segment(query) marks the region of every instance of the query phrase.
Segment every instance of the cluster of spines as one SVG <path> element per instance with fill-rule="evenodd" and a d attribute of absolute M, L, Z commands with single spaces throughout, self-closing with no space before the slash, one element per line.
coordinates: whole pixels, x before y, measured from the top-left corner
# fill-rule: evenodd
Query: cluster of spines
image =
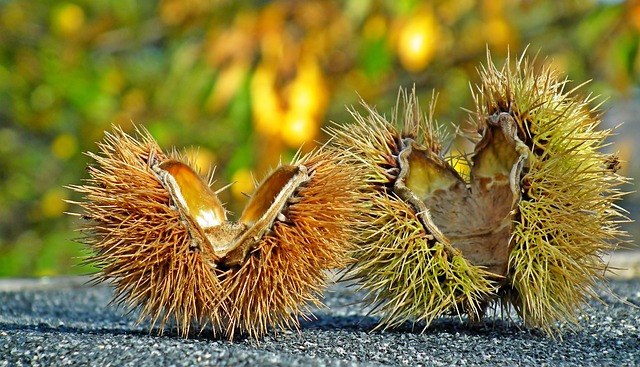
<path fill-rule="evenodd" d="M 512 70 L 508 60 L 500 71 L 491 61 L 481 71 L 482 83 L 476 95 L 476 112 L 472 119 L 474 129 L 465 136 L 472 141 L 478 141 L 477 132 L 483 132 L 489 119 L 505 112 L 516 122 L 518 139 L 528 150 L 519 181 L 515 183 L 522 196 L 515 210 L 513 236 L 510 243 L 508 274 L 500 280 L 468 262 L 460 252 L 448 244 L 440 242 L 421 225 L 415 209 L 399 198 L 392 189 L 399 168 L 397 158 L 403 139 L 411 138 L 444 158 L 443 140 L 431 118 L 425 118 L 419 110 L 414 94 L 404 98 L 390 122 L 366 104 L 367 118 L 353 112 L 355 122 L 348 126 L 331 128 L 330 132 L 340 148 L 351 153 L 351 164 L 363 166 L 369 190 L 364 196 L 363 210 L 370 215 L 355 256 L 358 260 L 349 270 L 347 278 L 358 283 L 365 292 L 364 303 L 370 305 L 382 318 L 382 326 L 393 327 L 407 321 L 424 321 L 427 326 L 437 317 L 448 312 L 459 315 L 466 314 L 474 321 L 482 317 L 487 307 L 496 302 L 505 308 L 514 307 L 527 326 L 538 328 L 554 336 L 562 323 L 577 325 L 580 312 L 588 297 L 597 297 L 596 290 L 607 269 L 602 257 L 625 239 L 619 224 L 628 220 L 615 202 L 625 193 L 618 187 L 628 180 L 616 174 L 615 158 L 600 152 L 605 140 L 613 131 L 599 128 L 598 106 L 590 108 L 594 98 L 577 99 L 576 89 L 564 92 L 567 81 L 548 65 L 537 70 L 522 57 Z"/>
<path fill-rule="evenodd" d="M 578 311 L 589 296 L 597 298 L 595 291 L 607 270 L 602 258 L 619 244 L 625 241 L 623 231 L 617 226 L 627 220 L 615 203 L 624 194 L 618 187 L 628 181 L 606 165 L 611 157 L 601 152 L 606 139 L 613 132 L 609 129 L 600 129 L 599 105 L 590 108 L 594 101 L 592 97 L 579 98 L 576 94 L 579 87 L 565 92 L 568 81 L 549 65 L 535 68 L 524 58 L 520 58 L 513 69 L 508 63 L 500 70 L 491 62 L 481 71 L 482 83 L 476 94 L 476 123 L 481 124 L 486 117 L 501 112 L 509 113 L 517 123 L 519 137 L 531 152 L 526 169 L 520 180 L 522 195 L 513 236 L 509 267 L 511 288 L 505 295 L 505 301 L 514 306 L 526 325 L 541 329 L 550 334 L 559 331 L 557 322 L 573 325 L 578 325 Z"/>
<path fill-rule="evenodd" d="M 344 268 L 349 261 L 352 248 L 350 239 L 355 235 L 350 223 L 359 219 L 354 199 L 359 186 L 354 170 L 335 160 L 337 153 L 326 150 L 303 157 L 299 161 L 304 163 L 312 173 L 309 181 L 300 187 L 285 215 L 286 221 L 277 221 L 269 233 L 265 236 L 256 250 L 258 254 L 250 257 L 234 276 L 236 280 L 223 284 L 228 290 L 229 307 L 232 308 L 229 330 L 246 330 L 254 337 L 264 334 L 270 326 L 282 329 L 298 328 L 298 316 L 303 317 L 311 313 L 310 306 L 322 306 L 320 300 L 327 282 L 327 270 Z"/>
<path fill-rule="evenodd" d="M 413 138 L 436 153 L 442 153 L 443 139 L 437 126 L 421 113 L 415 93 L 401 95 L 400 111 L 396 111 L 391 122 L 368 105 L 364 105 L 368 113 L 367 119 L 353 111 L 355 122 L 346 129 L 337 127 L 329 130 L 335 139 L 334 144 L 349 153 L 350 165 L 363 167 L 367 189 L 362 194 L 362 205 L 366 218 L 360 231 L 359 242 L 354 257 L 358 260 L 350 268 L 345 279 L 359 283 L 359 288 L 365 292 L 363 303 L 373 307 L 375 313 L 382 317 L 380 327 L 395 327 L 409 320 L 429 324 L 438 317 L 451 312 L 466 313 L 479 319 L 484 311 L 484 300 L 497 289 L 486 277 L 486 272 L 468 262 L 461 253 L 449 244 L 439 242 L 423 225 L 415 209 L 393 192 L 393 185 L 400 171 L 398 156 L 405 137 Z M 400 121 L 395 121 L 399 113 L 402 120 L 403 132 L 397 130 Z"/>
<path fill-rule="evenodd" d="M 77 203 L 83 210 L 82 216 L 87 220 L 81 240 L 93 251 L 86 261 L 100 269 L 94 282 L 111 281 L 115 288 L 114 303 L 122 305 L 131 311 L 139 310 L 139 321 L 149 318 L 153 327 L 158 326 L 161 332 L 167 322 L 173 321 L 180 334 L 187 337 L 194 326 L 202 330 L 210 325 L 214 334 L 221 333 L 232 339 L 238 331 L 257 337 L 267 332 L 268 328 L 297 328 L 299 316 L 308 314 L 310 305 L 321 306 L 320 299 L 328 278 L 326 270 L 345 267 L 350 254 L 349 239 L 353 234 L 349 222 L 358 220 L 354 193 L 359 185 L 353 168 L 341 165 L 336 153 L 329 150 L 315 152 L 298 158 L 293 165 L 304 164 L 309 173 L 309 180 L 296 189 L 294 196 L 288 199 L 286 210 L 258 243 L 245 263 L 238 268 L 226 269 L 214 266 L 220 259 L 206 246 L 195 245 L 187 225 L 174 206 L 171 198 L 152 168 L 153 162 L 184 158 L 177 154 L 166 156 L 147 131 L 140 129 L 136 138 L 118 128 L 99 145 L 100 154 L 88 153 L 96 164 L 89 166 L 90 178 L 84 184 L 70 187 L 83 194 L 85 200 Z"/>
<path fill-rule="evenodd" d="M 101 154 L 87 153 L 96 163 L 88 167 L 91 178 L 83 184 L 71 188 L 85 195 L 84 200 L 78 203 L 84 210 L 83 216 L 87 221 L 82 229 L 84 234 L 81 240 L 88 245 L 92 252 L 85 261 L 101 269 L 93 282 L 113 282 L 115 293 L 112 303 L 127 305 L 129 311 L 140 309 L 140 321 L 149 316 L 152 326 L 157 325 L 161 328 L 172 318 L 178 329 L 186 336 L 192 324 L 200 324 L 209 306 L 209 300 L 220 298 L 219 287 L 202 285 L 217 281 L 215 274 L 205 265 L 211 261 L 205 251 L 192 251 L 188 230 L 181 222 L 180 214 L 172 208 L 169 194 L 157 179 L 149 164 L 149 158 L 168 159 L 152 137 L 143 130 L 136 139 L 116 127 L 113 133 L 107 133 L 104 141 L 98 145 Z"/>

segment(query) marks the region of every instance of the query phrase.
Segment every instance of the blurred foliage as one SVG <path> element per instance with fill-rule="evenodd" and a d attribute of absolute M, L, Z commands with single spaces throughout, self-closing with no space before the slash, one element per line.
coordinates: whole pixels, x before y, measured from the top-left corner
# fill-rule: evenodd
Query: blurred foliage
<path fill-rule="evenodd" d="M 280 1 L 173 0 L 153 1 L 119 0 L 86 0 L 64 1 L 0 0 L 0 275 L 45 275 L 88 271 L 74 265 L 83 249 L 73 242 L 75 220 L 62 213 L 77 210 L 64 200 L 79 200 L 62 186 L 86 179 L 84 151 L 93 150 L 113 123 L 132 131 L 133 123 L 145 125 L 165 148 L 199 147 L 198 162 L 203 171 L 217 165 L 218 188 L 231 181 L 237 182 L 221 195 L 237 211 L 243 206 L 244 194 L 252 192 L 254 171 L 258 180 L 281 160 L 286 161 L 301 147 L 306 152 L 325 139 L 320 128 L 329 121 L 349 121 L 344 105 L 357 105 L 359 96 L 387 112 L 395 103 L 399 86 L 416 86 L 426 107 L 435 88 L 439 93 L 435 114 L 440 122 L 464 122 L 467 114 L 460 107 L 472 108 L 469 84 L 477 82 L 476 68 L 485 60 L 487 47 L 496 59 L 503 59 L 509 50 L 518 56 L 529 44 L 531 54 L 539 50 L 539 62 L 553 62 L 575 81 L 593 80 L 586 89 L 616 100 L 637 100 L 636 87 L 640 70 L 639 52 L 640 2 L 611 1 L 493 0 L 418 1 L 414 0 Z M 628 160 L 633 142 L 620 154 Z"/>

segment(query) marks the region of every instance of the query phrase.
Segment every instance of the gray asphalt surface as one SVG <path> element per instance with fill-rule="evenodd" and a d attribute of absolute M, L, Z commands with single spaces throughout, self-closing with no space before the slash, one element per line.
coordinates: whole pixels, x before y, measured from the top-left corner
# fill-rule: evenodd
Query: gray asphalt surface
<path fill-rule="evenodd" d="M 316 311 L 316 320 L 303 322 L 300 331 L 281 332 L 267 336 L 258 341 L 243 339 L 232 342 L 216 339 L 206 333 L 184 340 L 169 329 L 161 336 L 144 324 L 135 326 L 134 317 L 108 305 L 112 291 L 107 287 L 86 287 L 81 280 L 55 279 L 22 284 L 4 281 L 0 291 L 0 366 L 319 366 L 437 366 L 460 365 L 495 366 L 513 365 L 534 366 L 540 365 L 557 366 L 633 366 L 640 364 L 640 279 L 611 280 L 609 285 L 620 298 L 602 295 L 607 307 L 594 301 L 582 323 L 583 329 L 575 332 L 565 331 L 562 341 L 551 339 L 535 331 L 521 329 L 518 321 L 489 321 L 483 326 L 469 327 L 458 320 L 445 318 L 436 322 L 422 334 L 422 326 L 412 328 L 410 324 L 394 330 L 372 331 L 377 321 L 360 308 L 351 304 L 359 298 L 358 294 L 344 294 L 345 286 L 334 286 L 325 301 L 330 308 Z"/>

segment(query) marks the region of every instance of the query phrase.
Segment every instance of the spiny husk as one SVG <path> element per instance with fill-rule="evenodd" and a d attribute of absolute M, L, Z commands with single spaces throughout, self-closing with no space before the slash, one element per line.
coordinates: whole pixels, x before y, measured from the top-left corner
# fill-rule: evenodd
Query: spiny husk
<path fill-rule="evenodd" d="M 285 328 L 298 327 L 298 317 L 310 313 L 309 306 L 322 306 L 320 299 L 327 280 L 327 269 L 344 268 L 351 260 L 353 230 L 352 225 L 360 221 L 355 201 L 360 185 L 356 178 L 358 174 L 354 169 L 345 165 L 340 161 L 338 152 L 325 151 L 300 158 L 294 165 L 302 163 L 308 168 L 311 179 L 300 187 L 286 211 L 286 221 L 277 221 L 261 242 L 256 251 L 234 276 L 233 280 L 223 285 L 227 288 L 230 310 L 229 329 L 246 330 L 254 336 L 262 335 L 270 325 Z"/>
<path fill-rule="evenodd" d="M 181 335 L 186 337 L 193 327 L 201 331 L 209 325 L 214 334 L 221 333 L 232 339 L 238 331 L 256 337 L 265 333 L 269 327 L 282 328 L 298 327 L 298 317 L 306 315 L 311 306 L 321 306 L 320 297 L 328 276 L 327 269 L 342 268 L 347 264 L 352 233 L 351 222 L 358 222 L 354 192 L 358 190 L 357 172 L 340 161 L 340 153 L 327 150 L 297 158 L 293 165 L 305 165 L 310 178 L 297 188 L 279 217 L 257 243 L 244 263 L 238 267 L 228 268 L 215 266 L 220 259 L 208 246 L 195 246 L 187 224 L 173 205 L 171 197 L 152 168 L 152 160 L 161 162 L 170 159 L 185 160 L 177 154 L 165 155 L 146 129 L 139 128 L 135 138 L 117 128 L 99 144 L 100 154 L 87 153 L 97 163 L 88 167 L 91 178 L 70 188 L 83 194 L 85 200 L 77 203 L 83 210 L 82 217 L 87 220 L 83 228 L 83 241 L 92 251 L 86 262 L 100 268 L 94 282 L 111 281 L 115 289 L 114 301 L 132 311 L 140 310 L 139 322 L 149 317 L 153 326 L 159 326 L 161 332 L 167 322 L 173 321 Z"/>
<path fill-rule="evenodd" d="M 350 165 L 359 167 L 366 172 L 363 178 L 368 187 L 360 192 L 365 225 L 360 228 L 360 243 L 353 256 L 358 260 L 350 269 L 345 279 L 360 282 L 360 289 L 366 291 L 363 303 L 373 307 L 373 313 L 382 316 L 381 326 L 388 327 L 396 326 L 408 320 L 423 321 L 428 325 L 437 317 L 453 311 L 459 314 L 469 314 L 476 318 L 481 317 L 487 295 L 495 293 L 496 287 L 486 276 L 485 271 L 469 263 L 460 252 L 448 243 L 442 243 L 423 225 L 415 208 L 396 194 L 393 187 L 400 170 L 398 159 L 405 138 L 417 139 L 421 144 L 438 153 L 442 153 L 441 134 L 436 126 L 420 112 L 415 94 L 402 94 L 404 106 L 402 121 L 397 121 L 397 114 L 390 123 L 370 106 L 363 104 L 369 114 L 366 118 L 352 110 L 355 124 L 328 129 L 334 138 L 332 142 L 339 149 L 349 153 Z M 401 122 L 405 130 L 401 134 L 396 127 Z"/>
<path fill-rule="evenodd" d="M 382 316 L 382 326 L 394 326 L 408 320 L 429 322 L 448 311 L 461 316 L 466 313 L 472 321 L 480 320 L 490 305 L 513 306 L 527 326 L 539 328 L 551 336 L 560 332 L 558 322 L 576 325 L 587 297 L 596 297 L 595 290 L 607 269 L 601 255 L 625 241 L 625 234 L 618 225 L 628 219 L 615 203 L 624 194 L 619 186 L 628 180 L 616 173 L 615 157 L 605 155 L 601 149 L 611 130 L 599 130 L 600 117 L 596 110 L 589 107 L 592 97 L 579 99 L 575 90 L 564 92 L 565 81 L 548 66 L 536 70 L 523 57 L 511 68 L 508 61 L 502 69 L 495 68 L 489 57 L 488 67 L 481 70 L 482 83 L 476 92 L 476 112 L 472 117 L 474 130 L 466 136 L 478 145 L 470 158 L 471 176 L 452 172 L 438 127 L 419 110 L 415 94 L 402 92 L 403 101 L 390 121 L 365 104 L 367 118 L 353 111 L 355 123 L 330 128 L 335 147 L 350 152 L 350 164 L 363 168 L 368 189 L 362 192 L 361 207 L 369 223 L 361 229 L 359 246 L 354 255 L 357 261 L 349 270 L 347 278 L 357 281 L 366 292 L 363 302 L 373 307 L 374 313 Z M 494 209 L 490 197 L 474 195 L 472 191 L 488 188 L 507 181 L 512 192 L 513 204 L 504 220 L 511 224 L 505 247 L 504 273 L 490 273 L 483 264 L 474 264 L 449 238 L 449 230 L 464 232 L 465 228 L 452 229 L 450 223 L 465 226 L 460 215 L 473 214 L 481 218 Z M 406 168 L 401 167 L 401 156 L 412 146 L 416 146 L 441 173 L 431 172 L 432 177 L 446 175 L 467 181 L 468 194 L 437 190 L 417 204 L 400 180 Z M 490 164 L 507 165 L 509 177 L 490 179 L 474 177 L 474 167 L 485 174 Z M 475 212 L 468 207 L 468 198 L 488 199 Z M 450 208 L 451 217 L 432 221 L 433 209 L 441 216 L 444 208 Z M 502 143 L 495 141 L 495 134 L 504 134 Z M 450 187 L 460 191 L 458 182 Z M 498 161 L 504 156 L 511 162 Z"/>
<path fill-rule="evenodd" d="M 601 122 L 598 106 L 590 107 L 594 99 L 590 96 L 580 98 L 576 89 L 564 91 L 568 81 L 548 65 L 541 68 L 534 67 L 522 56 L 513 69 L 506 63 L 500 70 L 491 62 L 481 70 L 482 84 L 477 90 L 475 124 L 481 126 L 488 117 L 505 112 L 514 119 L 518 127 L 518 137 L 532 151 L 520 181 L 522 194 L 512 240 L 513 246 L 509 261 L 509 287 L 505 287 L 503 302 L 513 305 L 527 326 L 539 328 L 550 334 L 560 331 L 556 322 L 578 325 L 579 312 L 588 297 L 597 297 L 595 292 L 607 270 L 603 255 L 625 241 L 627 236 L 619 227 L 620 223 L 628 221 L 623 210 L 614 204 L 624 193 L 619 186 L 629 181 L 616 173 L 617 167 L 608 164 L 616 158 L 602 152 L 604 141 L 613 132 L 609 129 L 598 129 Z"/>

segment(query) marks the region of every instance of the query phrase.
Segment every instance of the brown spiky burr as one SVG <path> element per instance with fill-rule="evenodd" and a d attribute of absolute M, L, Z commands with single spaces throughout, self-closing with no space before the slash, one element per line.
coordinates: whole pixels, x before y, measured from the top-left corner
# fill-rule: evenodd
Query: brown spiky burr
<path fill-rule="evenodd" d="M 140 312 L 139 321 L 147 318 L 161 330 L 172 320 L 183 337 L 195 327 L 198 332 L 210 326 L 214 334 L 221 333 L 232 339 L 239 331 L 257 338 L 271 328 L 297 328 L 299 316 L 306 317 L 311 306 L 319 306 L 322 291 L 330 275 L 327 270 L 346 266 L 351 249 L 352 223 L 358 220 L 354 193 L 359 190 L 357 169 L 341 163 L 340 153 L 329 150 L 317 151 L 295 159 L 293 163 L 276 168 L 257 188 L 238 221 L 229 221 L 225 210 L 207 182 L 177 153 L 165 154 L 147 131 L 140 127 L 133 137 L 116 126 L 99 145 L 99 154 L 87 153 L 96 162 L 88 168 L 91 177 L 82 184 L 70 187 L 84 195 L 84 200 L 77 203 L 83 209 L 81 215 L 85 220 L 82 240 L 92 252 L 86 261 L 99 269 L 95 282 L 111 281 L 115 289 L 114 302 Z"/>
<path fill-rule="evenodd" d="M 476 111 L 472 116 L 472 130 L 464 134 L 476 147 L 468 157 L 452 157 L 444 148 L 443 135 L 431 116 L 424 116 L 414 93 L 401 92 L 400 102 L 391 122 L 365 103 L 367 117 L 353 111 L 354 123 L 336 126 L 330 129 L 335 147 L 351 154 L 349 164 L 365 170 L 363 178 L 368 187 L 361 195 L 363 215 L 367 218 L 354 256 L 357 260 L 346 276 L 357 283 L 366 293 L 364 300 L 382 319 L 381 326 L 392 327 L 407 321 L 430 323 L 437 317 L 450 313 L 479 321 L 489 307 L 514 308 L 526 325 L 556 336 L 560 323 L 577 324 L 586 299 L 593 296 L 607 268 L 603 256 L 626 239 L 618 225 L 627 220 L 616 202 L 624 193 L 619 186 L 628 180 L 617 174 L 611 163 L 615 159 L 600 151 L 611 130 L 599 129 L 600 114 L 590 106 L 592 98 L 581 98 L 576 90 L 565 91 L 566 79 L 549 66 L 535 68 L 523 57 L 512 66 L 508 60 L 500 70 L 490 60 L 480 73 L 482 82 L 475 92 Z M 468 170 L 458 171 L 454 162 L 466 158 Z"/>

